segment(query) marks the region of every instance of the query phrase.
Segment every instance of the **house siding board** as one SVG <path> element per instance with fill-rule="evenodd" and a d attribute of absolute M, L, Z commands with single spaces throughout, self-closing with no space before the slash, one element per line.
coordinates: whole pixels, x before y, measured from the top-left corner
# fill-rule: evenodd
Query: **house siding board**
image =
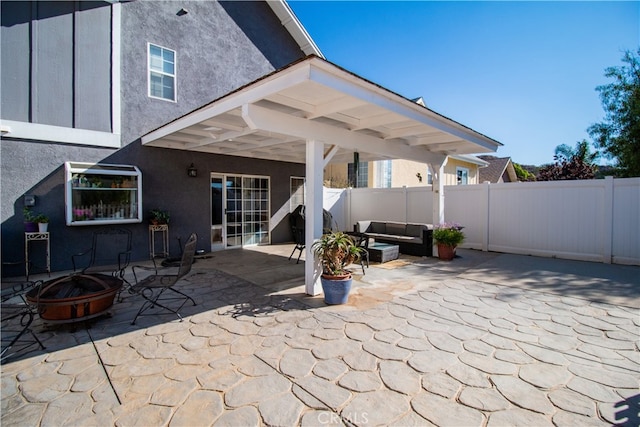
<path fill-rule="evenodd" d="M 29 91 L 30 81 L 30 58 L 29 51 L 31 7 L 31 2 L 10 2 L 4 1 L 0 3 L 1 11 L 1 30 L 0 34 L 1 46 L 0 80 L 1 96 L 1 113 L 3 119 L 14 120 L 28 122 L 30 99 Z"/>
<path fill-rule="evenodd" d="M 73 127 L 73 81 L 74 77 L 73 62 L 73 18 L 74 2 L 35 2 L 36 18 L 33 22 L 33 41 L 34 55 L 32 63 L 33 72 L 32 95 L 33 102 L 32 121 L 38 123 L 66 127 Z"/>
<path fill-rule="evenodd" d="M 111 28 L 110 15 L 111 7 L 106 2 L 2 2 L 2 119 L 100 131 L 111 131 L 110 71 L 111 67 L 110 43 Z"/>
<path fill-rule="evenodd" d="M 98 7 L 103 2 L 81 2 L 75 16 L 74 46 L 75 50 L 75 66 L 74 97 L 75 102 L 74 115 L 74 127 L 78 128 L 109 132 L 112 132 L 111 119 L 111 7 Z"/>

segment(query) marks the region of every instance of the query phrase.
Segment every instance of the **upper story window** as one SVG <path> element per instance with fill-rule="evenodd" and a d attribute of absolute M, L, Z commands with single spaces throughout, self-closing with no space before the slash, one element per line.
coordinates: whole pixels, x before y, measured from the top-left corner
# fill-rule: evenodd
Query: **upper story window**
<path fill-rule="evenodd" d="M 457 184 L 460 185 L 466 185 L 468 184 L 468 180 L 469 170 L 466 168 L 458 167 L 456 168 L 457 180 Z"/>
<path fill-rule="evenodd" d="M 176 74 L 175 51 L 152 44 L 148 44 L 148 59 L 149 81 L 149 97 L 164 99 L 171 101 L 176 101 Z"/>

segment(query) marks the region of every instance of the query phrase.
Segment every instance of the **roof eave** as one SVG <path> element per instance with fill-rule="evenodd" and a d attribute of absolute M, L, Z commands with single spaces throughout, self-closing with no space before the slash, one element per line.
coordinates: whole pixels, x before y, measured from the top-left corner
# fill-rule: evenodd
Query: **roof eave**
<path fill-rule="evenodd" d="M 284 26 L 294 39 L 301 49 L 306 55 L 315 55 L 324 58 L 324 56 L 293 11 L 286 2 L 285 0 L 266 0 L 267 3 L 271 8 Z"/>

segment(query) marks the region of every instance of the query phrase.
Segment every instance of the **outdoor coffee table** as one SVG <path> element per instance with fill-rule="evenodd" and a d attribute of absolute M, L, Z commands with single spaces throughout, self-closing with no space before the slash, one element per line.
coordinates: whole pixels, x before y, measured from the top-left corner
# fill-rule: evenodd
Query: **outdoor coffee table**
<path fill-rule="evenodd" d="M 399 254 L 399 246 L 397 245 L 382 243 L 375 242 L 370 244 L 368 248 L 369 256 L 370 261 L 382 263 L 394 260 L 398 258 Z"/>

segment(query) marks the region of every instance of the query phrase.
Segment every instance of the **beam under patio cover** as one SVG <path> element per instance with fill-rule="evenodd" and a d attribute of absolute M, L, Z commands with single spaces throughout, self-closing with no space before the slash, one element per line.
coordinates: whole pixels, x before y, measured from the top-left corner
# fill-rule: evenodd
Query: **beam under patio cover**
<path fill-rule="evenodd" d="M 350 163 L 354 152 L 358 152 L 361 162 L 399 158 L 430 164 L 435 174 L 433 223 L 441 223 L 443 218 L 441 167 L 448 155 L 495 152 L 500 143 L 467 127 L 316 56 L 311 55 L 246 85 L 143 136 L 142 145 L 208 153 L 300 163 L 306 164 L 307 194 L 306 244 L 305 291 L 313 295 L 320 292 L 318 263 L 310 252 L 311 242 L 320 237 L 322 230 L 322 194 L 323 168 L 328 163 Z"/>

